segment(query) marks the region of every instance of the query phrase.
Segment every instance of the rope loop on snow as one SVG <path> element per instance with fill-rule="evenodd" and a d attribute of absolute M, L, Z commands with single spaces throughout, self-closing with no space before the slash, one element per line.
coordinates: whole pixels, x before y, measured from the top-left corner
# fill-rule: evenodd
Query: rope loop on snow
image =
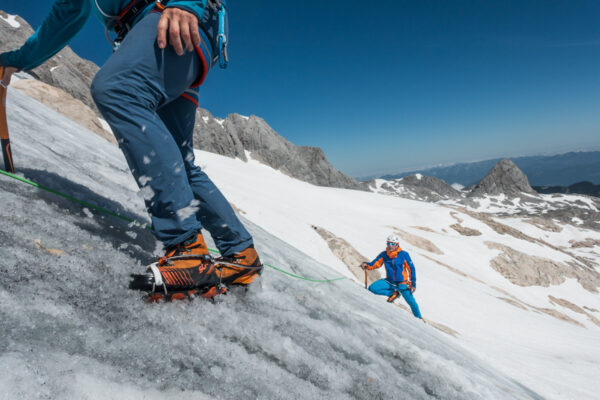
<path fill-rule="evenodd" d="M 134 223 L 138 226 L 148 230 L 151 229 L 149 225 L 140 222 L 103 208 L 81 200 L 44 186 L 38 184 L 32 181 L 9 172 L 0 169 L 0 174 L 30 185 L 42 190 L 64 198 L 71 201 L 82 205 L 130 223 Z M 291 277 L 315 283 L 328 283 L 348 279 L 345 277 L 341 277 L 329 279 L 313 279 L 300 276 L 284 270 L 275 266 L 265 263 L 263 265 Z M 218 250 L 208 248 L 209 251 L 216 254 L 221 254 Z M 245 267 L 249 269 L 257 269 L 261 267 Z"/>

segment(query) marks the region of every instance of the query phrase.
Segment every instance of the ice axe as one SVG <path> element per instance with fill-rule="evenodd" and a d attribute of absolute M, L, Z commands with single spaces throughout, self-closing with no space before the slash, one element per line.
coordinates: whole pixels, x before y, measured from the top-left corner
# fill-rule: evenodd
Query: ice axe
<path fill-rule="evenodd" d="M 368 282 L 367 279 L 367 270 L 364 268 L 363 267 L 364 275 L 365 289 L 367 289 Z M 361 269 L 362 267 L 363 263 L 362 265 L 361 263 Z"/>
<path fill-rule="evenodd" d="M 0 142 L 2 149 L 5 169 L 7 172 L 14 173 L 14 168 L 11 149 L 10 148 L 10 144 L 7 120 L 6 115 L 6 104 L 7 86 L 1 79 L 4 75 L 4 67 L 0 65 Z"/>

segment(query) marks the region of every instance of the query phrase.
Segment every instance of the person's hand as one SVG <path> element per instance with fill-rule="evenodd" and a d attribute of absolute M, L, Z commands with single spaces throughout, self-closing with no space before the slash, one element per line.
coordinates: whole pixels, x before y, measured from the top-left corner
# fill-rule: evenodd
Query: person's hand
<path fill-rule="evenodd" d="M 411 293 L 414 293 L 416 291 L 416 287 L 411 287 L 410 289 Z"/>
<path fill-rule="evenodd" d="M 184 49 L 191 52 L 197 46 L 201 44 L 201 39 L 198 28 L 198 19 L 193 13 L 177 8 L 166 8 L 163 12 L 157 27 L 157 41 L 159 48 L 164 49 L 167 45 L 167 31 L 168 33 L 168 43 L 172 46 L 177 55 L 184 55 Z"/>
<path fill-rule="evenodd" d="M 361 264 L 361 268 L 364 270 L 366 270 L 368 266 L 366 262 L 364 262 Z"/>
<path fill-rule="evenodd" d="M 7 87 L 8 87 L 11 81 L 11 78 L 14 73 L 18 71 L 18 69 L 14 67 L 6 66 L 5 65 L 3 75 L 1 78 L 1 82 L 2 86 Z"/>

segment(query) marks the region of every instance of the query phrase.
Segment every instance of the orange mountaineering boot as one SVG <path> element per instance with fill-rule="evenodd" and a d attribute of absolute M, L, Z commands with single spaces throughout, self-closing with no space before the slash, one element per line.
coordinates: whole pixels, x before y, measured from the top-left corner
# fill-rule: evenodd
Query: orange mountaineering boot
<path fill-rule="evenodd" d="M 190 298 L 196 296 L 211 298 L 224 292 L 218 286 L 219 282 L 215 267 L 203 237 L 201 233 L 196 233 L 180 244 L 167 248 L 165 256 L 161 257 L 158 262 L 151 264 L 148 268 L 148 273 L 144 275 L 133 275 L 133 279 L 130 284 L 131 289 L 143 290 L 151 292 L 148 298 L 149 301 L 170 300 Z"/>
<path fill-rule="evenodd" d="M 401 294 L 397 291 L 393 291 L 395 292 L 390 296 L 388 297 L 387 302 L 393 303 L 392 302 Z"/>
<path fill-rule="evenodd" d="M 229 257 L 224 256 L 215 261 L 218 276 L 222 283 L 226 285 L 240 285 L 245 286 L 253 282 L 262 272 L 263 266 L 253 245 L 244 250 Z"/>

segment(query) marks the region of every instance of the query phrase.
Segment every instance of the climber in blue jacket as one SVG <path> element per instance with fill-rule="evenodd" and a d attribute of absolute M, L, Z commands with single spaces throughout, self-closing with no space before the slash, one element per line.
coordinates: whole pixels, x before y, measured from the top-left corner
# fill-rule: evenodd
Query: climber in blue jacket
<path fill-rule="evenodd" d="M 414 316 L 418 318 L 422 318 L 417 302 L 414 298 L 413 294 L 416 289 L 416 273 L 414 265 L 408 253 L 399 247 L 399 240 L 397 236 L 393 234 L 388 236 L 386 244 L 386 250 L 381 253 L 370 263 L 364 262 L 360 266 L 365 270 L 372 270 L 384 266 L 386 270 L 386 279 L 381 279 L 374 282 L 370 285 L 368 289 L 375 294 L 388 296 L 388 302 L 392 302 L 401 294 L 402 296 L 409 305 Z"/>
<path fill-rule="evenodd" d="M 260 272 L 262 267 L 251 236 L 239 220 L 226 199 L 204 172 L 194 163 L 193 132 L 198 100 L 198 89 L 211 67 L 218 63 L 225 68 L 227 60 L 227 6 L 224 0 L 132 0 L 56 0 L 49 15 L 21 48 L 0 55 L 0 65 L 4 66 L 3 85 L 9 85 L 13 72 L 31 69 L 41 64 L 61 50 L 82 28 L 92 10 L 106 27 L 108 37 L 115 37 L 114 52 L 98 72 L 92 83 L 91 93 L 101 113 L 110 126 L 140 188 L 149 188 L 145 202 L 152 221 L 152 233 L 165 245 L 166 253 L 157 264 L 168 290 L 181 291 L 214 283 L 215 268 L 198 268 L 209 253 L 201 231 L 202 226 L 209 231 L 222 255 L 223 260 L 252 268 L 225 267 L 217 269 L 224 284 L 246 285 L 252 282 Z"/>

